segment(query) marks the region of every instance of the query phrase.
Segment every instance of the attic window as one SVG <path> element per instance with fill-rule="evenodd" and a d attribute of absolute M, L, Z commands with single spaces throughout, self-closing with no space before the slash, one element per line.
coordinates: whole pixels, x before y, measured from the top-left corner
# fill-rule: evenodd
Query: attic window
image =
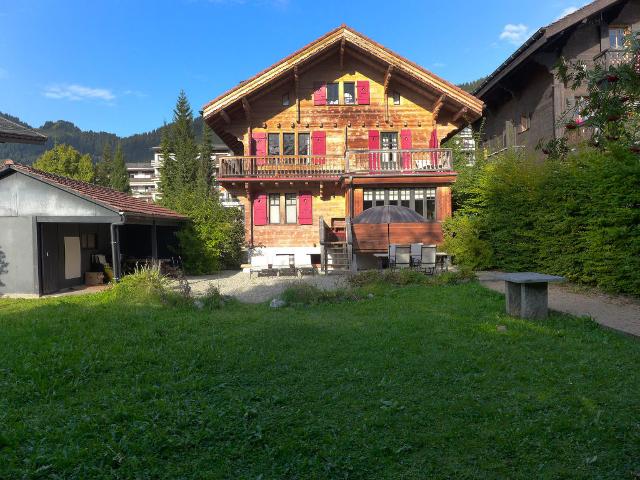
<path fill-rule="evenodd" d="M 353 82 L 346 82 L 343 84 L 344 94 L 344 104 L 347 105 L 354 105 L 355 103 L 355 83 Z"/>
<path fill-rule="evenodd" d="M 530 129 L 530 115 L 528 114 L 522 114 L 520 120 L 519 132 L 522 133 Z"/>
<path fill-rule="evenodd" d="M 339 105 L 339 83 L 327 83 L 327 105 Z"/>
<path fill-rule="evenodd" d="M 285 106 L 289 106 L 290 104 L 289 92 L 282 94 L 282 105 Z"/>
<path fill-rule="evenodd" d="M 393 104 L 396 105 L 400 105 L 400 93 L 397 91 L 393 91 Z"/>

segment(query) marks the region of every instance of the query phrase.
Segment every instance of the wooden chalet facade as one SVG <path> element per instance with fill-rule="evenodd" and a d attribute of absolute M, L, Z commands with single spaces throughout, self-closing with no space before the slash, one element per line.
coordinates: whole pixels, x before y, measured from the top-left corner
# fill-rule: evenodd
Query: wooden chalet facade
<path fill-rule="evenodd" d="M 483 105 L 481 101 L 346 26 L 341 26 L 205 105 L 202 112 L 205 121 L 233 151 L 233 155 L 220 160 L 218 181 L 244 205 L 247 242 L 250 246 L 252 264 L 278 264 L 280 259 L 293 255 L 297 264 L 329 264 L 345 266 L 355 259 L 360 267 L 366 265 L 368 254 L 386 251 L 390 239 L 389 232 L 396 233 L 392 243 L 422 242 L 439 243 L 442 239 L 441 221 L 451 214 L 451 185 L 457 176 L 452 167 L 451 151 L 439 148 L 440 140 L 479 118 Z M 392 225 L 351 225 L 350 219 L 369 207 L 391 204 L 408 207 L 420 213 L 428 221 L 418 224 Z M 348 257 L 346 262 L 339 262 L 339 256 Z"/>

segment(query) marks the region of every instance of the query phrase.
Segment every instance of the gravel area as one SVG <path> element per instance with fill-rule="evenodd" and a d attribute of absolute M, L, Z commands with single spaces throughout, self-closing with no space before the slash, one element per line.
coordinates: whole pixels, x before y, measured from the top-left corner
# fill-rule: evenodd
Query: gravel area
<path fill-rule="evenodd" d="M 587 316 L 604 326 L 631 335 L 640 336 L 640 302 L 629 297 L 608 295 L 600 293 L 591 292 L 585 293 L 575 291 L 571 284 L 549 284 L 549 308 L 558 311 L 578 316 Z M 478 277 L 481 283 L 488 288 L 499 292 L 504 293 L 504 281 L 495 279 L 500 272 L 479 272 Z"/>
<path fill-rule="evenodd" d="M 249 273 L 234 271 L 226 271 L 214 275 L 191 277 L 187 278 L 195 296 L 204 293 L 210 285 L 216 286 L 222 294 L 232 296 L 243 302 L 250 303 L 262 303 L 275 298 L 290 285 L 301 282 L 308 283 L 323 289 L 336 289 L 345 284 L 345 276 L 339 274 L 306 276 L 302 277 L 259 277 L 255 274 L 250 278 Z"/>

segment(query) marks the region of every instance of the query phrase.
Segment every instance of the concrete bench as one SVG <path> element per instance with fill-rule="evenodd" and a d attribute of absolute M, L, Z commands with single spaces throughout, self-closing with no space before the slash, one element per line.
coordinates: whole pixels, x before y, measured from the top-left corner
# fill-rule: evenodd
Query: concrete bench
<path fill-rule="evenodd" d="M 505 281 L 506 312 L 510 315 L 530 319 L 545 319 L 548 315 L 548 284 L 551 282 L 561 282 L 566 281 L 564 277 L 543 274 L 531 272 L 524 272 L 522 273 L 510 273 L 502 275 L 499 278 Z"/>

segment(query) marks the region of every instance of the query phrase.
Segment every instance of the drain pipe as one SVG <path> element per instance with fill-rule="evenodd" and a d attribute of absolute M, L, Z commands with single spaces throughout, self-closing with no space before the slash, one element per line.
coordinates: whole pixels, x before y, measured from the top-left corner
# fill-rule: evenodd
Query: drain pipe
<path fill-rule="evenodd" d="M 110 224 L 111 244 L 113 269 L 114 279 L 116 283 L 120 281 L 121 277 L 120 252 L 119 237 L 119 233 L 118 226 L 125 225 L 124 216 L 123 212 L 120 212 L 120 222 L 115 222 Z"/>

